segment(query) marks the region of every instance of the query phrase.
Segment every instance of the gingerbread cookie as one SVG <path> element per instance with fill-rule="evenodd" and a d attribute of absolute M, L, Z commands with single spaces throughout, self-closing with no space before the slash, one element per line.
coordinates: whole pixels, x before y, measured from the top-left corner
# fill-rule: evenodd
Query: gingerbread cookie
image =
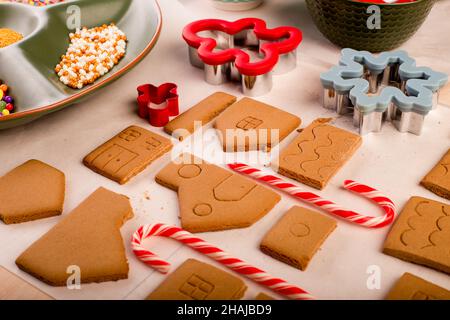
<path fill-rule="evenodd" d="M 404 260 L 423 265 L 442 271 L 450 274 L 450 206 L 443 203 L 420 197 L 412 197 L 405 206 L 389 233 L 384 245 L 384 253 Z"/>
<path fill-rule="evenodd" d="M 204 125 L 208 123 L 216 117 L 236 101 L 236 97 L 222 92 L 217 92 L 209 96 L 168 123 L 164 128 L 165 132 L 173 136 L 181 141 L 196 131 L 195 122 L 197 121 Z"/>
<path fill-rule="evenodd" d="M 20 223 L 62 214 L 65 195 L 65 177 L 64 173 L 38 160 L 29 160 L 0 178 L 0 212 L 0 219 L 6 224 Z"/>
<path fill-rule="evenodd" d="M 74 270 L 79 269 L 81 283 L 112 281 L 127 278 L 129 269 L 123 241 L 120 230 L 125 221 L 133 217 L 133 212 L 129 200 L 126 196 L 118 194 L 103 188 L 99 188 L 86 199 L 76 208 L 49 231 L 34 243 L 17 258 L 16 263 L 19 268 L 46 283 L 53 286 L 64 286 L 69 276 L 68 270 Z"/>
<path fill-rule="evenodd" d="M 391 290 L 386 298 L 388 300 L 450 300 L 450 291 L 436 285 L 423 279 L 409 273 L 405 273 L 398 281 Z"/>
<path fill-rule="evenodd" d="M 0 266 L 0 301 L 3 300 L 53 300 L 53 298 L 43 292 L 4 268 Z"/>
<path fill-rule="evenodd" d="M 442 197 L 450 200 L 450 148 L 447 152 L 434 168 L 424 177 L 421 183 L 424 187 L 436 194 Z"/>
<path fill-rule="evenodd" d="M 244 98 L 239 101 L 228 108 L 218 117 L 215 123 L 215 128 L 219 131 L 224 151 L 229 152 L 257 150 L 269 151 L 273 147 L 281 141 L 300 125 L 301 121 L 298 117 L 270 105 L 248 98 Z"/>
<path fill-rule="evenodd" d="M 163 155 L 172 148 L 172 143 L 166 138 L 137 126 L 130 126 L 86 156 L 83 161 L 86 166 L 92 170 L 108 178 L 121 184 L 125 184 L 133 177 L 142 171 L 155 160 Z"/>
<path fill-rule="evenodd" d="M 271 300 L 275 300 L 274 298 L 264 293 L 260 293 L 256 296 L 255 300 L 267 300 L 267 301 Z"/>
<path fill-rule="evenodd" d="M 193 259 L 189 259 L 163 281 L 147 298 L 147 300 L 237 300 L 242 298 L 247 288 L 245 284 L 241 279 L 210 265 Z"/>
<path fill-rule="evenodd" d="M 350 158 L 361 145 L 362 141 L 360 136 L 327 124 L 330 119 L 317 119 L 300 133 L 295 140 L 280 153 L 278 163 L 278 172 L 283 175 L 320 190 L 324 188 L 330 180 L 337 172 Z"/>
<path fill-rule="evenodd" d="M 280 199 L 278 194 L 266 188 L 247 178 L 206 162 L 189 154 L 183 154 L 180 158 L 168 165 L 156 175 L 156 181 L 160 184 L 178 192 L 182 228 L 192 232 L 204 232 L 248 227 L 258 220 L 271 210 Z"/>
<path fill-rule="evenodd" d="M 336 221 L 333 219 L 313 211 L 298 206 L 294 206 L 288 211 L 266 235 L 262 241 L 260 247 L 261 251 L 274 258 L 301 270 L 306 270 L 307 266 L 314 255 L 329 235 L 336 227 Z"/>

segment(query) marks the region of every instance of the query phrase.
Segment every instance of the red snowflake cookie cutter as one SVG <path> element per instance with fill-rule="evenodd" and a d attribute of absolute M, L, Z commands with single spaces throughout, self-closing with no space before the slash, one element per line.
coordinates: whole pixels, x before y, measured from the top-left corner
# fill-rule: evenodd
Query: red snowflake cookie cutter
<path fill-rule="evenodd" d="M 177 85 L 173 83 L 164 83 L 159 86 L 155 86 L 151 84 L 146 84 L 142 85 L 137 88 L 138 93 L 137 102 L 139 107 L 138 112 L 139 116 L 148 120 L 151 125 L 157 127 L 161 127 L 167 124 L 171 116 L 177 116 L 179 113 L 179 106 L 177 89 Z"/>

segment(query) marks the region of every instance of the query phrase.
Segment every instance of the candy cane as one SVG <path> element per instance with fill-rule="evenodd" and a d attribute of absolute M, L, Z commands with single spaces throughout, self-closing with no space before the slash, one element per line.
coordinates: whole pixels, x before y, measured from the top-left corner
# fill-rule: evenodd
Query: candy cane
<path fill-rule="evenodd" d="M 271 276 L 266 272 L 230 255 L 217 247 L 208 243 L 188 232 L 178 227 L 158 223 L 141 226 L 132 236 L 132 248 L 135 254 L 140 260 L 161 273 L 166 274 L 170 268 L 170 264 L 142 246 L 143 240 L 153 236 L 160 236 L 174 239 L 215 260 L 230 269 L 274 291 L 291 299 L 302 300 L 306 300 L 315 299 L 309 293 L 298 287 L 287 283 L 285 280 Z"/>
<path fill-rule="evenodd" d="M 299 199 L 323 209 L 337 216 L 359 225 L 370 228 L 380 228 L 388 225 L 392 223 L 396 214 L 396 209 L 394 203 L 387 197 L 377 190 L 365 185 L 350 180 L 346 180 L 343 187 L 362 196 L 372 200 L 384 210 L 385 215 L 377 217 L 362 215 L 358 213 L 344 208 L 313 193 L 301 191 L 301 188 L 294 184 L 289 183 L 278 177 L 265 173 L 260 170 L 241 163 L 228 164 L 231 169 L 242 174 L 246 175 L 263 182 L 281 190 Z"/>

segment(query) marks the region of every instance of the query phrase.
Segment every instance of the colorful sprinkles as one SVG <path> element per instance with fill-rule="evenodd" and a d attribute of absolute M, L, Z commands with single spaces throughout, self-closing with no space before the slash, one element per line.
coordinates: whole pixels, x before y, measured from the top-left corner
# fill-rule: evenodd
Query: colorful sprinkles
<path fill-rule="evenodd" d="M 14 111 L 14 102 L 12 97 L 8 95 L 8 86 L 4 83 L 0 81 L 0 117 L 6 116 L 10 114 Z"/>

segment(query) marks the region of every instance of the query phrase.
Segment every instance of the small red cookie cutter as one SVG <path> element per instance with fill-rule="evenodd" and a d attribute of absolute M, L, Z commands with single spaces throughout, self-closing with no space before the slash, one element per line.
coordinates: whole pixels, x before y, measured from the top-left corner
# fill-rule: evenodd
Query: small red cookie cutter
<path fill-rule="evenodd" d="M 164 83 L 159 86 L 155 86 L 151 84 L 146 84 L 142 85 L 137 88 L 138 93 L 137 102 L 139 107 L 138 112 L 139 116 L 148 120 L 151 125 L 157 127 L 165 126 L 169 121 L 169 117 L 176 116 L 179 114 L 179 97 L 177 91 L 177 85 L 173 83 Z M 161 106 L 164 102 L 166 106 Z M 159 105 L 157 107 L 152 105 Z"/>
<path fill-rule="evenodd" d="M 302 32 L 298 28 L 287 26 L 278 27 L 273 29 L 267 29 L 265 21 L 257 18 L 245 18 L 232 22 L 216 19 L 208 19 L 195 21 L 187 25 L 183 31 L 183 37 L 189 46 L 191 65 L 204 68 L 207 82 L 214 84 L 219 84 L 231 80 L 242 80 L 244 94 L 255 95 L 268 92 L 271 88 L 271 78 L 268 74 L 276 68 L 284 71 L 293 69 L 296 65 L 296 50 L 302 40 Z M 244 43 L 244 47 L 257 47 L 259 58 L 254 61 L 246 51 L 238 47 L 239 43 Z M 259 78 L 262 83 L 260 89 L 255 89 L 255 84 Z M 208 36 L 200 36 L 199 33 L 208 33 Z"/>

